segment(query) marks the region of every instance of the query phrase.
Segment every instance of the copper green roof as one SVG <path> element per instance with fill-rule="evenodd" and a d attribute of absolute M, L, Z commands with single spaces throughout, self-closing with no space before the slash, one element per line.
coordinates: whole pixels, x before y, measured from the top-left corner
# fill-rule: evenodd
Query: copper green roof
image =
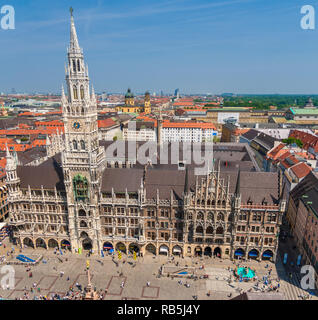
<path fill-rule="evenodd" d="M 132 93 L 130 88 L 129 87 L 125 96 L 127 98 L 133 98 L 134 96 L 134 94 Z"/>
<path fill-rule="evenodd" d="M 290 111 L 295 115 L 318 115 L 318 108 L 314 109 L 297 108 L 290 108 Z"/>

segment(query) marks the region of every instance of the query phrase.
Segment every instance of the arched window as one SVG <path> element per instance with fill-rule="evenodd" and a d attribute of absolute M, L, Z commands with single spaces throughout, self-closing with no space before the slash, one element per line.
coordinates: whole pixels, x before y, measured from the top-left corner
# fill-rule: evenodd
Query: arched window
<path fill-rule="evenodd" d="M 74 85 L 73 88 L 73 95 L 74 99 L 76 99 L 77 101 L 78 97 L 77 87 Z"/>
<path fill-rule="evenodd" d="M 80 142 L 81 148 L 83 150 L 85 150 L 85 143 L 82 139 Z"/>
<path fill-rule="evenodd" d="M 222 227 L 218 227 L 216 230 L 216 234 L 220 234 L 218 235 L 223 234 L 223 228 Z"/>
<path fill-rule="evenodd" d="M 77 67 L 79 73 L 80 71 L 80 62 L 81 61 L 77 60 Z"/>
<path fill-rule="evenodd" d="M 84 98 L 84 87 L 85 86 L 81 85 L 80 90 L 80 94 L 82 101 Z"/>
<path fill-rule="evenodd" d="M 80 209 L 78 215 L 81 216 L 86 216 L 86 212 L 82 209 Z"/>
<path fill-rule="evenodd" d="M 219 221 L 223 221 L 224 219 L 224 217 L 222 213 L 219 213 L 217 217 L 218 222 Z"/>
<path fill-rule="evenodd" d="M 209 212 L 208 215 L 208 220 L 213 221 L 214 221 L 214 217 L 212 212 Z"/>
<path fill-rule="evenodd" d="M 210 226 L 208 226 L 206 230 L 206 234 L 213 234 L 213 228 Z"/>
<path fill-rule="evenodd" d="M 75 60 L 72 60 L 73 64 L 73 71 L 76 72 L 76 64 Z"/>
<path fill-rule="evenodd" d="M 203 232 L 203 227 L 202 226 L 198 226 L 196 229 L 196 233 L 202 234 Z"/>
<path fill-rule="evenodd" d="M 78 145 L 77 147 L 77 141 L 75 140 L 73 140 L 73 149 L 76 150 L 77 150 Z"/>
<path fill-rule="evenodd" d="M 199 212 L 197 215 L 197 220 L 204 220 L 204 216 L 202 212 Z"/>
<path fill-rule="evenodd" d="M 87 228 L 87 223 L 86 222 L 82 220 L 80 223 L 80 227 L 83 228 Z"/>

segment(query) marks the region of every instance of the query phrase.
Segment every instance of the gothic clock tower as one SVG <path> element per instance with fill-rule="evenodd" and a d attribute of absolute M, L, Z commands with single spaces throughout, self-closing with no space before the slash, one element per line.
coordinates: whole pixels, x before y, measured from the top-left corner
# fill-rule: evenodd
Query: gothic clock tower
<path fill-rule="evenodd" d="M 79 249 L 93 249 L 95 252 L 100 250 L 100 228 L 98 208 L 98 198 L 102 172 L 104 167 L 104 149 L 99 147 L 98 138 L 97 111 L 97 103 L 93 87 L 90 91 L 88 68 L 84 63 L 83 51 L 79 46 L 73 15 L 73 10 L 71 7 L 71 19 L 70 42 L 67 53 L 66 80 L 68 97 L 65 96 L 64 89 L 62 86 L 62 96 L 61 100 L 65 133 L 65 150 L 62 154 L 62 163 L 64 175 L 64 181 L 67 194 L 69 226 L 72 250 Z"/>

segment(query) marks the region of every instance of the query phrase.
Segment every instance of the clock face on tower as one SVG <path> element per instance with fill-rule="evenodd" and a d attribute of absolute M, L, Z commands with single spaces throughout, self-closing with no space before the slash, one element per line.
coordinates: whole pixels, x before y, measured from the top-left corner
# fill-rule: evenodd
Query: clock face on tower
<path fill-rule="evenodd" d="M 74 130 L 75 129 L 79 129 L 80 127 L 80 123 L 78 122 L 74 122 L 73 125 Z"/>

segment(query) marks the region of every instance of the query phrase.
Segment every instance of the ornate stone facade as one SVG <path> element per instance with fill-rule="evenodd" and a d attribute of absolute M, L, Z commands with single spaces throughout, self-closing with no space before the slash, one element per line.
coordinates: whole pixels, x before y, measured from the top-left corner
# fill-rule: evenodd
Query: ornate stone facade
<path fill-rule="evenodd" d="M 277 237 L 282 215 L 285 210 L 285 201 L 281 196 L 277 173 L 258 172 L 248 154 L 243 152 L 246 147 L 233 145 L 224 147 L 214 154 L 219 160 L 205 176 L 194 176 L 194 166 L 188 164 L 185 168 L 179 165 L 137 164 L 128 154 L 123 156 L 121 165 L 108 159 L 105 150 L 105 144 L 98 141 L 97 108 L 94 90 L 89 87 L 88 67 L 84 65 L 83 51 L 79 46 L 72 15 L 71 20 L 71 38 L 68 50 L 68 61 L 66 69 L 67 98 L 62 89 L 62 106 L 65 135 L 62 152 L 52 152 L 47 160 L 35 166 L 20 166 L 15 158 L 7 151 L 7 174 L 8 200 L 10 208 L 10 223 L 13 228 L 13 241 L 22 245 L 50 248 L 66 246 L 75 252 L 79 249 L 92 249 L 94 253 L 100 254 L 102 250 L 113 248 L 124 252 L 137 251 L 143 254 L 177 254 L 183 256 L 206 255 L 230 258 L 241 256 L 255 258 L 275 258 L 277 247 Z M 228 157 L 226 161 L 221 161 L 224 156 Z"/>

